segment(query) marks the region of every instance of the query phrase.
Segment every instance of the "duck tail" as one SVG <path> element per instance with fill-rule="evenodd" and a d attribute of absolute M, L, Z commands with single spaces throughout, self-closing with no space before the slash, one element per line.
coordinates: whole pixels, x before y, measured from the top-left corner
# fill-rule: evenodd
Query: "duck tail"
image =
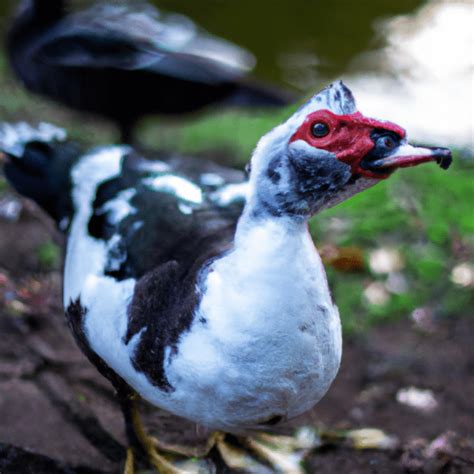
<path fill-rule="evenodd" d="M 67 135 L 64 129 L 45 123 L 41 123 L 35 127 L 23 122 L 14 124 L 6 123 L 0 123 L 0 155 L 6 179 L 15 189 L 19 193 L 33 200 L 43 208 L 56 222 L 62 229 L 64 221 L 72 215 L 73 209 L 71 195 L 71 179 L 70 174 L 72 166 L 80 155 L 80 151 L 76 145 L 67 141 Z"/>

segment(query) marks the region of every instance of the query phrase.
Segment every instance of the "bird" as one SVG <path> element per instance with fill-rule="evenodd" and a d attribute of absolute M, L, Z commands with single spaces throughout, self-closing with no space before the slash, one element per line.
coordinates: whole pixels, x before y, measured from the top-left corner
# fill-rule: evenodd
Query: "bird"
<path fill-rule="evenodd" d="M 65 0 L 23 0 L 8 31 L 6 44 L 10 63 L 15 74 L 29 90 L 75 109 L 93 113 L 111 120 L 119 125 L 122 143 L 132 143 L 134 126 L 141 117 L 150 114 L 176 115 L 194 112 L 211 105 L 250 107 L 269 107 L 286 105 L 291 99 L 289 94 L 275 88 L 252 81 L 246 76 L 256 63 L 253 54 L 198 27 L 192 20 L 182 15 L 163 13 L 151 5 L 141 2 L 133 5 L 101 3 L 79 12 L 67 14 Z"/>
<path fill-rule="evenodd" d="M 4 156 L 4 176 L 20 194 L 37 202 L 50 215 L 67 238 L 63 298 L 67 322 L 81 350 L 115 388 L 123 410 L 130 446 L 126 454 L 125 473 L 130 474 L 137 445 L 141 446 L 158 472 L 180 473 L 144 431 L 137 415 L 136 396 L 157 407 L 216 431 L 208 445 L 223 450 L 226 432 L 247 440 L 253 430 L 264 431 L 310 410 L 326 393 L 337 374 L 341 360 L 342 340 L 339 312 L 331 296 L 323 265 L 308 230 L 309 218 L 390 177 L 395 170 L 433 161 L 446 170 L 453 161 L 449 149 L 409 145 L 404 128 L 393 123 L 368 117 L 358 111 L 352 92 L 342 81 L 336 81 L 309 99 L 284 122 L 259 139 L 245 172 L 200 159 L 169 152 L 145 154 L 128 145 L 109 145 L 87 150 L 68 140 L 65 131 L 52 125 L 4 124 L 0 127 L 0 149 Z M 300 472 L 290 470 L 270 456 L 275 472 Z"/>

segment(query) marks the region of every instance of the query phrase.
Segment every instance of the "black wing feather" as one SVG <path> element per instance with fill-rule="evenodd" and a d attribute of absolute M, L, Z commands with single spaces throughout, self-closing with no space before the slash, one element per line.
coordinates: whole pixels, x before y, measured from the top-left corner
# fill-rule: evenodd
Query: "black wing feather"
<path fill-rule="evenodd" d="M 157 266 L 168 262 L 171 258 L 186 268 L 194 263 L 202 254 L 215 247 L 222 251 L 223 247 L 231 245 L 236 223 L 242 211 L 243 202 L 237 202 L 229 206 L 219 207 L 207 198 L 188 215 L 180 211 L 178 198 L 172 194 L 154 191 L 144 184 L 143 180 L 151 175 L 144 163 L 151 163 L 133 152 L 123 159 L 121 175 L 101 184 L 97 190 L 91 218 L 89 222 L 89 233 L 95 238 L 115 243 L 110 249 L 106 273 L 119 280 L 130 278 L 138 279 Z M 176 156 L 167 160 L 171 174 L 180 176 L 198 185 L 200 174 L 207 173 L 219 174 L 228 184 L 244 180 L 243 173 L 202 160 Z M 129 203 L 136 210 L 116 224 L 108 213 L 103 211 L 107 204 L 128 188 L 137 191 Z"/>

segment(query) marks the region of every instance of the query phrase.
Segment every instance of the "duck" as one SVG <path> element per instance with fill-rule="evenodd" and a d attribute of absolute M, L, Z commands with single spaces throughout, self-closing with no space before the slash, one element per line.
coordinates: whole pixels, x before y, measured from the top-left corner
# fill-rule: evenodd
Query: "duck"
<path fill-rule="evenodd" d="M 4 156 L 4 176 L 19 193 L 37 202 L 54 220 L 67 239 L 64 270 L 64 308 L 69 327 L 83 353 L 114 386 L 123 411 L 130 446 L 125 457 L 125 473 L 132 473 L 137 445 L 142 447 L 152 465 L 161 473 L 183 473 L 158 449 L 159 443 L 143 431 L 135 399 L 140 398 L 165 411 L 194 422 L 215 432 L 207 445 L 225 453 L 225 433 L 246 441 L 256 432 L 284 423 L 311 409 L 325 395 L 337 374 L 341 360 L 342 344 L 340 316 L 329 289 L 324 267 L 308 230 L 309 218 L 389 178 L 395 170 L 433 161 L 446 170 L 453 161 L 449 149 L 410 145 L 404 128 L 388 121 L 367 117 L 357 110 L 351 90 L 339 80 L 313 96 L 285 121 L 259 139 L 245 172 L 200 159 L 167 152 L 147 155 L 127 145 L 111 145 L 87 150 L 68 139 L 65 131 L 52 125 L 4 124 L 0 127 L 0 149 Z M 301 473 L 276 456 L 267 456 L 275 472 Z"/>
<path fill-rule="evenodd" d="M 22 0 L 8 31 L 6 44 L 10 63 L 13 71 L 27 89 L 71 108 L 99 115 L 119 125 L 121 143 L 132 143 L 135 123 L 142 117 L 151 114 L 178 116 L 198 111 L 212 105 L 247 107 L 274 107 L 286 105 L 292 100 L 289 93 L 249 79 L 248 75 L 256 63 L 251 53 L 223 39 L 210 34 L 183 15 L 163 13 L 151 5 L 140 2 L 133 4 L 100 3 L 85 10 L 68 14 L 65 0 Z"/>

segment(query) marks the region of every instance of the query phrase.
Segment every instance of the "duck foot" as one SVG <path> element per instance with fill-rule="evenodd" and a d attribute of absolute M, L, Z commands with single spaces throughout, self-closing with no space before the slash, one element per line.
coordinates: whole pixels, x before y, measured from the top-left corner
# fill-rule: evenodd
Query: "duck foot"
<path fill-rule="evenodd" d="M 184 461 L 177 461 L 176 456 L 171 456 L 168 454 L 160 452 L 157 448 L 160 444 L 157 440 L 147 434 L 142 423 L 135 396 L 129 396 L 126 400 L 122 400 L 122 407 L 125 419 L 127 434 L 129 440 L 130 446 L 127 450 L 123 474 L 135 474 L 136 454 L 143 454 L 158 474 L 189 474 L 202 472 L 202 463 L 205 462 L 198 459 L 192 459 Z M 174 451 L 173 452 L 182 456 L 187 454 Z"/>
<path fill-rule="evenodd" d="M 271 435 L 266 433 L 258 433 L 251 437 L 233 437 L 229 435 L 218 443 L 217 447 L 223 459 L 230 468 L 243 470 L 249 473 L 257 473 L 304 474 L 302 462 L 307 454 L 312 450 L 320 446 L 320 438 L 309 431 L 301 430 L 294 436 Z"/>
<path fill-rule="evenodd" d="M 167 443 L 150 436 L 146 433 L 141 420 L 135 397 L 129 397 L 125 406 L 124 412 L 129 439 L 134 447 L 127 450 L 124 474 L 135 474 L 135 448 L 145 454 L 150 464 L 159 474 L 187 474 L 211 472 L 210 465 L 216 460 L 211 460 L 213 453 L 229 468 L 243 471 L 249 474 L 304 474 L 303 461 L 310 452 L 325 445 L 342 445 L 356 449 L 392 449 L 396 440 L 381 431 L 374 429 L 342 430 L 330 431 L 307 427 L 301 428 L 292 436 L 272 435 L 265 433 L 257 433 L 252 436 L 236 436 L 220 432 L 216 432 L 211 435 L 204 446 L 196 447 Z"/>
<path fill-rule="evenodd" d="M 305 458 L 309 453 L 324 446 L 342 446 L 358 450 L 370 449 L 383 450 L 392 450 L 398 446 L 398 441 L 395 437 L 388 435 L 381 430 L 372 428 L 366 428 L 351 430 L 332 430 L 318 429 L 314 427 L 302 427 L 292 436 L 271 435 L 266 433 L 258 433 L 251 437 L 233 437 L 229 435 L 218 439 L 217 447 L 223 459 L 230 468 L 243 470 L 247 473 L 256 473 L 304 474 L 305 470 L 302 465 Z"/>
<path fill-rule="evenodd" d="M 163 441 L 153 437 L 153 443 L 156 449 L 163 452 L 189 458 L 205 458 L 215 446 L 217 446 L 221 438 L 223 438 L 226 434 L 219 432 L 214 432 L 208 438 L 205 445 L 201 446 L 187 446 L 163 442 Z"/>
<path fill-rule="evenodd" d="M 315 447 L 314 440 L 307 437 L 274 436 L 267 434 L 257 434 L 253 437 L 239 437 L 215 431 L 209 438 L 205 446 L 201 447 L 189 447 L 165 443 L 153 438 L 154 445 L 160 451 L 193 459 L 194 467 L 188 461 L 179 465 L 186 466 L 186 472 L 198 472 L 194 469 L 199 469 L 198 458 L 202 461 L 209 456 L 212 450 L 216 450 L 227 467 L 233 469 L 242 470 L 249 474 L 254 473 L 262 474 L 267 473 L 298 474 L 305 474 L 300 464 L 306 454 Z"/>

